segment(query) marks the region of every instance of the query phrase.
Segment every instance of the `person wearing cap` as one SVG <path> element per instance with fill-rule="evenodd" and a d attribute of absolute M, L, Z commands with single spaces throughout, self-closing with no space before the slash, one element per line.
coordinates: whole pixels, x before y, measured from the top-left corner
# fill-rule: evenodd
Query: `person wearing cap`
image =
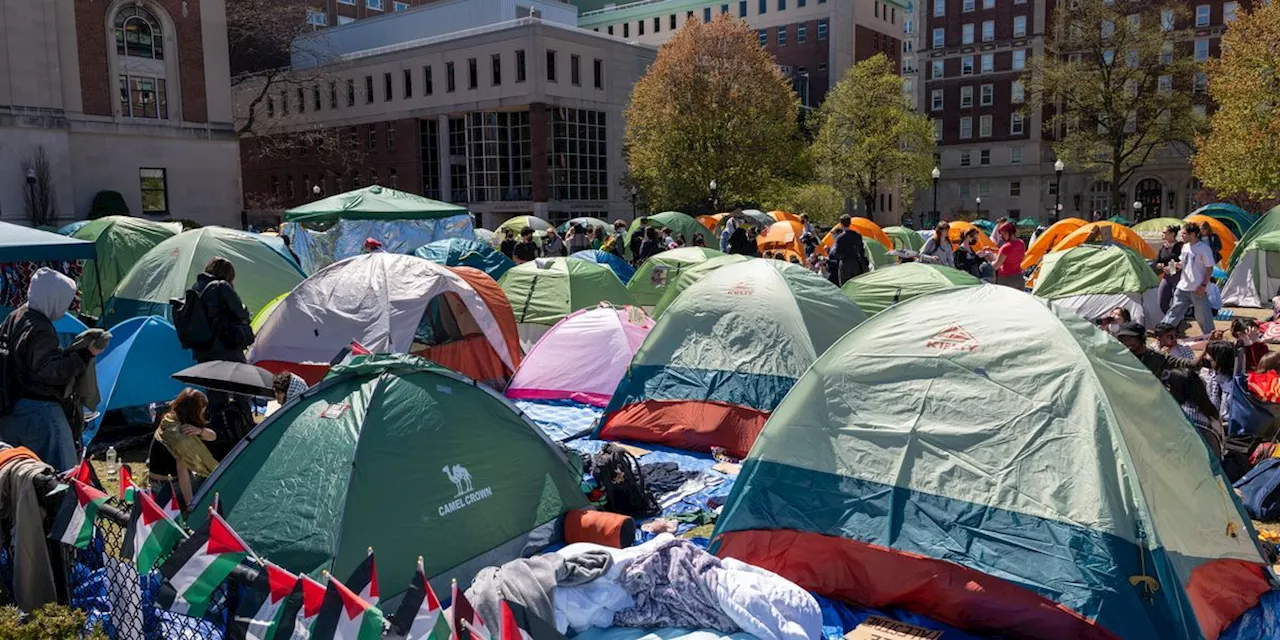
<path fill-rule="evenodd" d="M 1191 348 L 1179 342 L 1177 328 L 1170 324 L 1161 322 L 1152 331 L 1158 350 L 1168 355 L 1189 360 L 1194 360 L 1195 356 Z"/>
<path fill-rule="evenodd" d="M 365 240 L 363 247 L 363 252 L 367 254 L 376 252 L 382 250 L 383 246 L 381 242 L 371 237 L 370 237 Z"/>
<path fill-rule="evenodd" d="M 1146 329 L 1141 323 L 1135 322 L 1125 323 L 1114 335 L 1145 367 L 1158 377 L 1162 377 L 1165 371 L 1172 369 L 1197 369 L 1200 365 L 1195 360 L 1172 356 L 1159 351 L 1148 348 L 1146 340 Z"/>
<path fill-rule="evenodd" d="M 1178 325 L 1184 320 L 1188 309 L 1194 309 L 1194 313 L 1203 334 L 1208 335 L 1214 331 L 1214 315 L 1211 309 L 1207 289 L 1215 263 L 1210 248 L 1200 240 L 1200 227 L 1194 223 L 1186 223 L 1181 232 L 1183 246 L 1180 258 L 1181 272 L 1173 294 L 1173 302 L 1162 322 Z"/>

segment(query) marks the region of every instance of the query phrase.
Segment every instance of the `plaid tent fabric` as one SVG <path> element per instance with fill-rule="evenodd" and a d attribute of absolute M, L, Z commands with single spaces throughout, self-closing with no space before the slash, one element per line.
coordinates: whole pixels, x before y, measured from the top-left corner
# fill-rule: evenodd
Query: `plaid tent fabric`
<path fill-rule="evenodd" d="M 0 307 L 16 308 L 26 302 L 28 288 L 31 276 L 41 267 L 48 267 L 78 281 L 83 273 L 83 261 L 52 261 L 50 262 L 26 262 L 0 263 Z M 73 313 L 80 310 L 80 296 L 78 291 L 70 309 Z"/>

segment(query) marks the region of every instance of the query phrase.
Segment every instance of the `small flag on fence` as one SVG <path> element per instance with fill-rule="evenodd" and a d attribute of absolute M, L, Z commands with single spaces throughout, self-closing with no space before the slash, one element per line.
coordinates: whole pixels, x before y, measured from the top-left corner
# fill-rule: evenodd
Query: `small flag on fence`
<path fill-rule="evenodd" d="M 86 548 L 92 539 L 95 525 L 94 520 L 99 509 L 108 500 L 108 496 L 102 491 L 73 478 L 62 499 L 62 503 L 49 535 L 51 539 L 57 540 L 80 549 Z"/>
<path fill-rule="evenodd" d="M 318 614 L 326 592 L 325 587 L 305 574 L 301 574 L 280 616 L 274 639 L 279 640 L 307 640 L 310 636 L 311 628 Z"/>
<path fill-rule="evenodd" d="M 452 584 L 451 591 L 452 601 L 451 605 L 452 627 L 458 640 L 487 640 L 490 634 L 484 622 L 467 599 L 455 580 Z M 475 634 L 483 637 L 474 638 Z"/>
<path fill-rule="evenodd" d="M 330 574 L 324 599 L 312 631 L 313 637 L 336 640 L 378 640 L 382 637 L 384 618 L 381 612 L 374 606 L 361 598 Z"/>
<path fill-rule="evenodd" d="M 133 504 L 134 496 L 138 489 L 133 482 L 131 470 L 127 465 L 121 464 L 119 475 L 119 499 L 126 504 Z"/>
<path fill-rule="evenodd" d="M 442 615 L 442 608 L 424 572 L 422 556 L 418 560 L 417 569 L 409 587 L 402 599 L 393 621 L 393 631 L 407 640 L 449 640 L 452 634 L 447 615 Z"/>
<path fill-rule="evenodd" d="M 285 603 L 299 582 L 298 577 L 269 562 L 264 561 L 257 577 L 248 594 L 240 603 L 228 627 L 226 636 L 227 640 L 268 640 L 273 638 L 285 610 Z"/>
<path fill-rule="evenodd" d="M 379 593 L 375 560 L 373 549 L 369 547 L 366 559 L 353 571 L 346 583 L 350 589 L 371 605 L 378 605 Z"/>
<path fill-rule="evenodd" d="M 130 519 L 122 546 L 122 555 L 133 560 L 139 575 L 145 575 L 150 572 L 159 558 L 166 554 L 186 536 L 181 527 L 167 515 L 164 511 L 147 493 L 138 490 L 133 493 L 135 498 L 130 515 Z"/>
<path fill-rule="evenodd" d="M 178 545 L 171 556 L 165 561 L 160 570 L 165 579 L 157 595 L 157 603 L 164 609 L 196 617 L 203 617 L 209 605 L 213 592 L 240 562 L 253 554 L 249 548 L 219 515 L 211 511 L 205 524 L 193 535 Z"/>
<path fill-rule="evenodd" d="M 99 490 L 105 490 L 91 463 L 87 458 L 82 458 L 79 463 L 70 474 L 70 478 L 74 479 L 89 486 Z"/>
<path fill-rule="evenodd" d="M 179 523 L 183 522 L 182 515 L 182 508 L 177 495 L 171 482 L 164 482 L 157 488 L 153 486 L 152 495 L 155 501 L 170 518 Z"/>

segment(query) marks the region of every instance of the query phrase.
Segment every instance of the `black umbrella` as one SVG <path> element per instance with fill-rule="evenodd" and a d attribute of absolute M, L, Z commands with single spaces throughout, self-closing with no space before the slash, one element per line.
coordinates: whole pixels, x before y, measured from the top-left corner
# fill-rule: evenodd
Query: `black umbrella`
<path fill-rule="evenodd" d="M 210 361 L 193 366 L 173 374 L 172 378 L 180 381 L 214 390 L 265 397 L 273 397 L 273 373 L 253 365 L 229 361 Z"/>

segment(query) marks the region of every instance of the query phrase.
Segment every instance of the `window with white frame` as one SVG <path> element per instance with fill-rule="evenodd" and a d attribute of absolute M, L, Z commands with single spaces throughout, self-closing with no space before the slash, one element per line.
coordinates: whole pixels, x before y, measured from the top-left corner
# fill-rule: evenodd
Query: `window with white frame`
<path fill-rule="evenodd" d="M 116 15 L 114 24 L 117 55 L 136 58 L 164 60 L 163 36 L 159 21 L 151 12 L 139 5 L 123 7 Z"/>
<path fill-rule="evenodd" d="M 818 21 L 817 32 L 817 39 L 821 41 L 827 40 L 828 34 L 828 20 L 824 18 Z"/>
<path fill-rule="evenodd" d="M 1106 20 L 1101 23 L 1101 35 L 1103 39 L 1109 39 L 1115 36 L 1115 22 L 1108 20 Z"/>
<path fill-rule="evenodd" d="M 982 22 L 982 42 L 989 42 L 993 41 L 995 36 L 994 29 L 994 20 L 987 20 Z"/>
<path fill-rule="evenodd" d="M 1222 7 L 1223 15 L 1222 20 L 1223 24 L 1229 24 L 1235 22 L 1237 18 L 1238 2 L 1225 2 Z"/>
<path fill-rule="evenodd" d="M 328 15 L 326 11 L 310 8 L 307 11 L 307 23 L 311 25 L 325 27 L 329 25 Z"/>
<path fill-rule="evenodd" d="M 942 110 L 944 106 L 944 94 L 942 89 L 934 89 L 931 93 L 931 110 L 935 111 Z"/>
<path fill-rule="evenodd" d="M 978 182 L 978 197 L 986 197 L 990 195 L 990 188 L 991 184 L 989 180 L 984 180 Z"/>
<path fill-rule="evenodd" d="M 932 48 L 943 48 L 945 45 L 945 32 L 944 28 L 939 27 L 933 29 L 931 43 Z"/>
<path fill-rule="evenodd" d="M 1210 5 L 1197 5 L 1195 12 L 1195 27 L 1202 27 L 1209 26 L 1210 22 Z"/>
<path fill-rule="evenodd" d="M 931 64 L 931 79 L 939 79 L 945 77 L 944 70 L 944 63 L 940 60 L 934 60 Z"/>
<path fill-rule="evenodd" d="M 1173 64 L 1174 47 L 1172 42 L 1166 42 L 1162 47 L 1160 58 L 1160 64 Z"/>
<path fill-rule="evenodd" d="M 1025 86 L 1021 80 L 1018 80 L 1011 83 L 1011 103 L 1016 104 L 1022 104 L 1025 100 Z"/>
<path fill-rule="evenodd" d="M 991 9 L 995 8 L 995 0 L 984 0 L 982 5 L 984 10 L 987 9 Z"/>
<path fill-rule="evenodd" d="M 1011 135 L 1022 135 L 1024 132 L 1024 118 L 1022 114 L 1016 113 L 1011 115 L 1011 121 L 1010 131 Z"/>
<path fill-rule="evenodd" d="M 934 135 L 934 140 L 938 142 L 943 141 L 943 125 L 942 121 L 937 119 L 932 119 L 932 123 Z"/>
<path fill-rule="evenodd" d="M 980 58 L 980 73 L 992 73 L 994 70 L 994 54 L 982 54 Z"/>
<path fill-rule="evenodd" d="M 1207 73 L 1200 71 L 1194 74 L 1193 91 L 1195 93 L 1206 93 L 1208 80 Z"/>
<path fill-rule="evenodd" d="M 971 12 L 975 10 L 975 0 L 962 0 L 962 12 Z"/>
<path fill-rule="evenodd" d="M 357 4 L 356 0 L 337 0 L 338 4 L 353 6 Z"/>
<path fill-rule="evenodd" d="M 960 88 L 960 108 L 971 108 L 973 105 L 973 86 L 964 86 Z"/>
<path fill-rule="evenodd" d="M 975 28 L 973 23 L 962 24 L 962 44 L 967 45 L 974 43 L 975 32 Z"/>
<path fill-rule="evenodd" d="M 1140 60 L 1139 53 L 1135 50 L 1130 50 L 1126 52 L 1126 63 L 1129 68 L 1138 68 Z"/>
<path fill-rule="evenodd" d="M 396 12 L 404 11 L 410 8 L 410 6 L 407 2 L 393 1 L 393 11 Z"/>
<path fill-rule="evenodd" d="M 1010 149 L 1010 164 L 1021 164 L 1023 159 L 1023 149 L 1020 147 L 1014 147 Z"/>
<path fill-rule="evenodd" d="M 933 8 L 932 17 L 940 17 L 945 15 L 945 10 L 946 0 L 933 0 Z"/>
<path fill-rule="evenodd" d="M 337 23 L 339 26 L 349 24 L 355 21 L 355 18 L 349 16 L 345 16 L 339 15 L 337 18 Z"/>
<path fill-rule="evenodd" d="M 959 167 L 967 167 L 971 166 L 971 151 L 966 149 L 960 151 L 959 156 Z"/>
<path fill-rule="evenodd" d="M 1209 39 L 1196 39 L 1194 46 L 1194 60 L 1198 62 L 1206 62 L 1209 58 Z"/>
<path fill-rule="evenodd" d="M 959 123 L 959 137 L 962 139 L 968 139 L 972 138 L 972 117 L 961 117 Z"/>
<path fill-rule="evenodd" d="M 1161 29 L 1164 31 L 1172 31 L 1176 26 L 1176 17 L 1174 9 L 1167 8 L 1165 9 L 1161 9 L 1160 18 Z"/>
<path fill-rule="evenodd" d="M 796 39 L 798 44 L 803 44 L 807 42 L 807 24 L 803 23 L 799 23 L 796 28 L 797 32 L 796 35 Z"/>
<path fill-rule="evenodd" d="M 758 32 L 758 39 L 760 46 L 765 47 L 768 43 L 768 33 L 767 29 L 760 29 Z"/>
<path fill-rule="evenodd" d="M 979 137 L 990 137 L 992 134 L 992 128 L 993 116 L 989 115 L 980 115 L 979 132 Z"/>
<path fill-rule="evenodd" d="M 366 8 L 372 10 L 376 10 L 380 11 L 384 9 L 384 4 L 383 0 L 366 0 Z"/>
<path fill-rule="evenodd" d="M 1010 181 L 1009 186 L 1009 196 L 1020 196 L 1021 189 L 1020 188 L 1020 181 Z"/>
<path fill-rule="evenodd" d="M 1025 68 L 1026 56 L 1026 50 L 1019 49 L 1012 52 L 1012 70 L 1022 70 Z"/>
<path fill-rule="evenodd" d="M 980 106 L 989 106 L 993 104 L 994 98 L 994 92 L 993 85 L 989 84 L 983 84 L 980 88 Z"/>
<path fill-rule="evenodd" d="M 163 168 L 140 168 L 139 173 L 142 208 L 143 214 L 154 215 L 166 215 L 169 211 L 167 193 L 167 170 Z M 289 178 L 290 188 L 292 192 L 292 177 Z"/>
<path fill-rule="evenodd" d="M 971 193 L 969 185 L 964 185 L 959 188 L 959 196 L 962 200 L 969 198 Z"/>
<path fill-rule="evenodd" d="M 961 76 L 973 75 L 974 71 L 974 56 L 965 56 L 961 58 Z"/>
<path fill-rule="evenodd" d="M 114 17 L 115 51 L 118 73 L 119 108 L 121 116 L 133 118 L 169 119 L 167 92 L 167 70 L 164 53 L 164 41 L 161 23 L 155 15 L 140 5 L 121 7 Z"/>
<path fill-rule="evenodd" d="M 979 156 L 979 164 L 982 166 L 987 166 L 991 164 L 991 149 L 981 149 Z"/>
<path fill-rule="evenodd" d="M 1017 38 L 1020 37 L 1025 37 L 1027 33 L 1026 22 L 1026 16 L 1015 16 L 1013 20 L 1013 37 Z"/>

